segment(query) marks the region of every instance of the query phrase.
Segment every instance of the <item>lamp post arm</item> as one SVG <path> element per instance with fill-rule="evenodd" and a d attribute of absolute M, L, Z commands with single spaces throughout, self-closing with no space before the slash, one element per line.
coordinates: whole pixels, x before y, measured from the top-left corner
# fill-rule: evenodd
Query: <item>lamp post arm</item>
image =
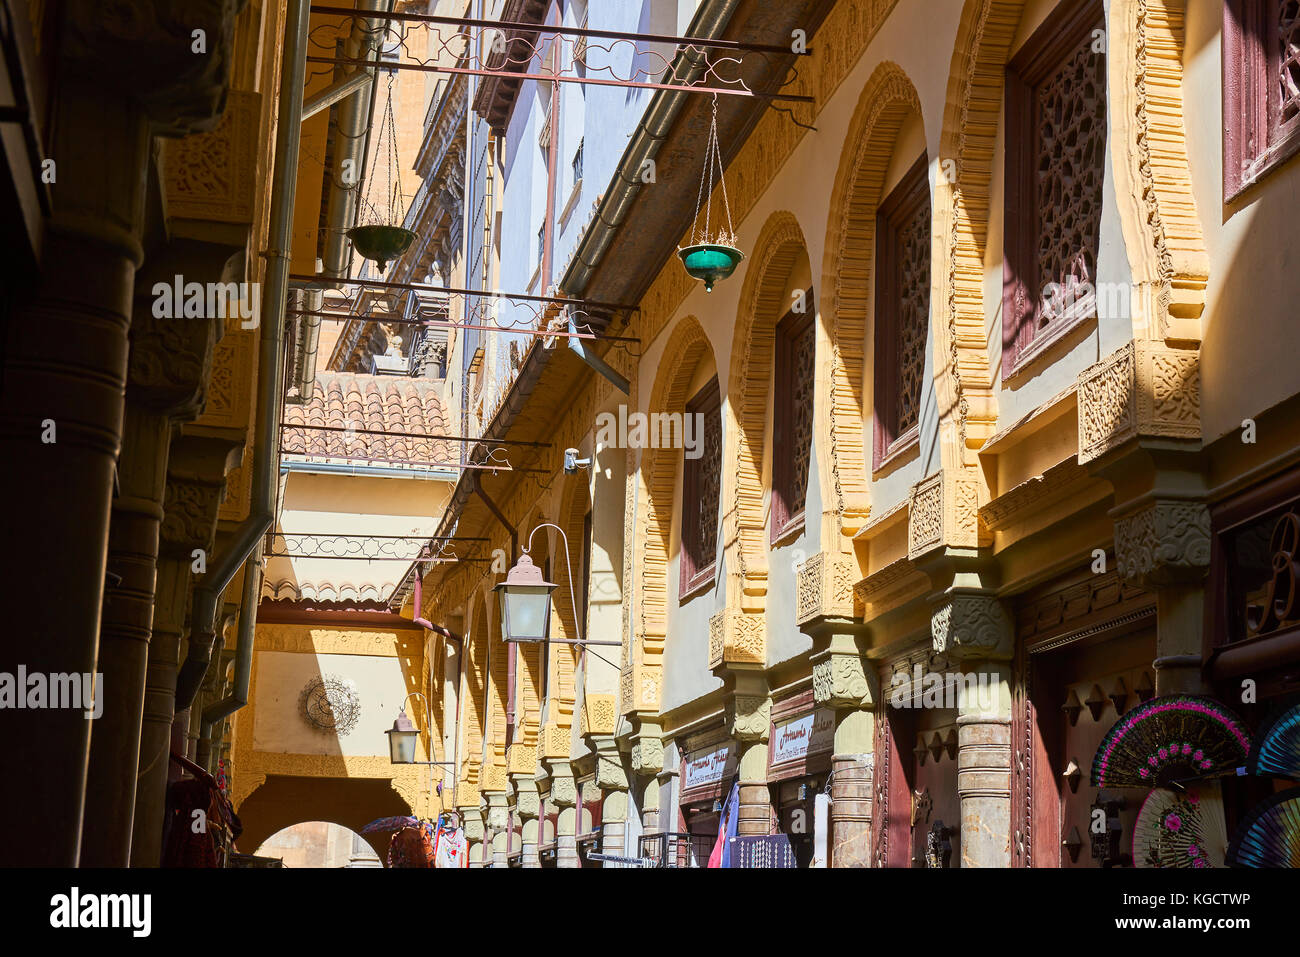
<path fill-rule="evenodd" d="M 579 611 L 576 602 L 576 596 L 574 588 L 570 552 L 566 534 L 561 527 L 553 523 L 546 522 L 538 525 L 530 533 L 527 547 L 523 549 L 525 554 L 530 553 L 533 536 L 540 529 L 546 527 L 554 528 L 561 536 L 564 542 L 565 549 L 566 567 L 568 578 L 571 602 L 575 623 L 575 630 L 579 636 L 576 644 L 587 644 L 583 639 L 582 628 L 578 623 Z"/>

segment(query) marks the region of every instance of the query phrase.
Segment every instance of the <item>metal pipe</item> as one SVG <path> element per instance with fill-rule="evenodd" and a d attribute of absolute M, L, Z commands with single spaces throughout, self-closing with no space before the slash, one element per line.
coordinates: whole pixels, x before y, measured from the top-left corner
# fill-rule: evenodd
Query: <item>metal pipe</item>
<path fill-rule="evenodd" d="M 303 321 L 302 333 L 299 349 L 300 355 L 297 369 L 298 373 L 296 383 L 298 404 L 309 402 L 313 398 L 321 321 L 319 312 L 322 308 L 324 299 L 324 291 L 319 289 L 303 291 L 306 308 L 299 313 Z"/>
<path fill-rule="evenodd" d="M 591 350 L 586 347 L 578 336 L 572 335 L 567 340 L 568 348 L 593 369 L 604 377 L 626 395 L 630 395 L 630 382 Z M 570 332 L 575 332 L 576 328 L 571 316 L 568 321 Z"/>
<path fill-rule="evenodd" d="M 232 695 L 204 709 L 200 716 L 200 733 L 196 751 L 198 763 L 208 766 L 210 761 L 213 733 L 216 723 L 236 711 L 237 707 L 226 709 L 219 707 L 243 690 L 243 704 L 247 704 L 247 691 L 251 682 L 252 647 L 263 573 L 261 565 L 261 548 L 259 544 L 248 558 L 244 568 L 244 578 L 236 644 L 235 672 L 232 684 Z"/>
<path fill-rule="evenodd" d="M 338 81 L 304 101 L 302 117 L 304 121 L 322 110 L 327 108 L 368 86 L 373 78 L 368 70 L 359 70 Z"/>
<path fill-rule="evenodd" d="M 254 472 L 249 515 L 236 529 L 229 546 L 211 565 L 194 592 L 188 655 L 178 674 L 175 710 L 181 712 L 192 705 L 210 661 L 215 634 L 215 619 L 220 598 L 241 565 L 256 548 L 273 521 L 278 482 L 278 439 L 283 380 L 284 323 L 291 252 L 293 216 L 302 125 L 296 114 L 301 109 L 305 79 L 305 51 L 309 29 L 308 0 L 289 0 L 286 16 L 286 38 L 279 96 L 280 112 L 273 163 L 272 190 L 273 205 L 269 227 L 266 274 L 266 313 L 261 318 L 258 388 L 253 455 Z M 251 664 L 254 614 L 242 612 L 236 653 Z M 224 699 L 230 713 L 247 703 L 247 684 Z"/>

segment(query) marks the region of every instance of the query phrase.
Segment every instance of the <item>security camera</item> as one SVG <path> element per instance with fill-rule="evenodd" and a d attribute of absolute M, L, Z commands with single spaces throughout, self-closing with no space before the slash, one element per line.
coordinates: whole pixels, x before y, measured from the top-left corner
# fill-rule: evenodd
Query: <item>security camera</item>
<path fill-rule="evenodd" d="M 567 474 L 576 474 L 580 468 L 589 468 L 591 464 L 591 458 L 579 458 L 579 450 L 575 448 L 569 448 L 564 451 L 564 472 Z"/>

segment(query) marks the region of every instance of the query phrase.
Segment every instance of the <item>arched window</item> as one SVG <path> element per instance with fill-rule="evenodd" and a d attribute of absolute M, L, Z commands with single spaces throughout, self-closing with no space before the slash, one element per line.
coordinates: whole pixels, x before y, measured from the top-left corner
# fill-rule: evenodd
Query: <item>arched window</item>
<path fill-rule="evenodd" d="M 686 404 L 683 436 L 687 429 L 695 430 L 695 449 L 687 447 L 684 458 L 679 595 L 682 599 L 714 579 L 721 484 L 722 449 L 721 409 L 719 385 L 716 375 Z"/>

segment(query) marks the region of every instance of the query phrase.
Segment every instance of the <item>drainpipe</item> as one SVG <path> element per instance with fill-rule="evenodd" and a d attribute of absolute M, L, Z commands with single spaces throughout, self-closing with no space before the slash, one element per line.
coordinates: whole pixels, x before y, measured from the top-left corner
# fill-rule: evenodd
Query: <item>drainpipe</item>
<path fill-rule="evenodd" d="M 258 387 L 253 462 L 254 471 L 249 515 L 236 529 L 228 548 L 212 563 L 194 591 L 188 656 L 178 675 L 175 710 L 179 713 L 192 705 L 208 667 L 215 638 L 215 621 L 220 598 L 241 565 L 252 555 L 273 522 L 277 489 L 280 400 L 284 393 L 283 372 L 284 325 L 291 251 L 293 215 L 301 129 L 298 115 L 303 101 L 310 0 L 288 0 L 284 58 L 279 95 L 280 121 L 277 128 L 272 181 L 273 200 L 267 250 L 265 312 L 261 319 Z M 255 610 L 248 610 L 247 585 L 237 644 L 237 670 L 251 666 Z M 222 703 L 230 714 L 247 703 L 247 684 L 237 686 Z"/>
<path fill-rule="evenodd" d="M 304 301 L 305 311 L 313 314 L 298 316 L 303 323 L 299 346 L 300 360 L 297 365 L 296 388 L 297 396 L 295 402 L 300 404 L 309 402 L 313 398 L 319 341 L 322 318 L 319 314 L 322 310 L 324 302 L 324 290 L 317 288 L 312 288 L 301 291 Z M 317 260 L 319 270 L 320 260 Z"/>
<path fill-rule="evenodd" d="M 241 606 L 237 631 L 235 669 L 232 697 L 239 694 L 238 689 L 243 689 L 240 706 L 247 703 L 247 693 L 251 679 L 252 651 L 257 608 L 263 576 L 261 557 L 262 546 L 259 542 L 245 564 Z M 213 734 L 216 723 L 234 712 L 237 708 L 224 709 L 219 707 L 232 698 L 228 697 L 202 710 L 200 725 L 200 733 L 195 756 L 197 763 L 213 770 L 209 763 L 212 747 Z"/>

